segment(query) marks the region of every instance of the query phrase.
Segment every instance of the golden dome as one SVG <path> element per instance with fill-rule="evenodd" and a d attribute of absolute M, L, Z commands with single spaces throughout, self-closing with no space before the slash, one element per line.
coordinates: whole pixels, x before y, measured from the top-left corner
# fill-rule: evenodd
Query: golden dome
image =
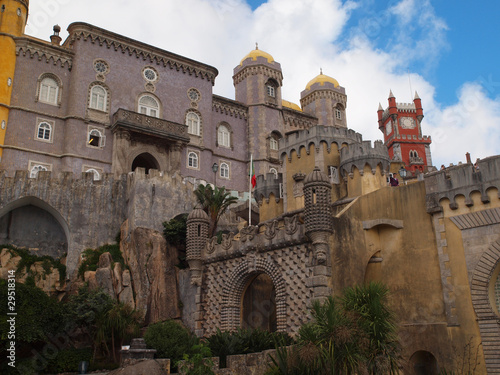
<path fill-rule="evenodd" d="M 269 54 L 263 51 L 258 49 L 258 46 L 256 46 L 255 50 L 253 50 L 248 54 L 240 61 L 240 65 L 242 65 L 243 61 L 244 61 L 249 58 L 252 58 L 253 61 L 256 61 L 258 56 L 266 58 L 269 63 L 270 63 L 274 62 L 274 58 Z"/>
<path fill-rule="evenodd" d="M 320 70 L 320 74 L 310 81 L 309 82 L 306 86 L 306 90 L 309 90 L 313 84 L 318 83 L 322 86 L 327 82 L 332 83 L 336 89 L 339 85 L 338 81 L 333 78 L 323 74 Z"/>
<path fill-rule="evenodd" d="M 302 113 L 302 109 L 297 104 L 284 100 L 282 100 L 282 106 L 285 107 L 296 110 L 297 111 L 301 111 Z"/>

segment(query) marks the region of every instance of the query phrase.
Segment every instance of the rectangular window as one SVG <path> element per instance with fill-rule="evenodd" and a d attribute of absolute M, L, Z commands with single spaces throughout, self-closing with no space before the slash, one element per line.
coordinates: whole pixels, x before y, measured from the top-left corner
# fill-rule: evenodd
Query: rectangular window
<path fill-rule="evenodd" d="M 338 109 L 335 110 L 336 115 L 336 119 L 341 120 L 342 120 L 342 112 Z"/>
<path fill-rule="evenodd" d="M 267 87 L 267 92 L 268 96 L 273 97 L 275 97 L 275 88 L 273 86 L 269 85 Z"/>

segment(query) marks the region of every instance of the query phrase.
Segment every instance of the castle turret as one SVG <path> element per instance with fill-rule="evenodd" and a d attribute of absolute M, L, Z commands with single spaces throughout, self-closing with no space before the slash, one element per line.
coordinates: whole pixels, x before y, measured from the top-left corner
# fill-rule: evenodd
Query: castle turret
<path fill-rule="evenodd" d="M 187 259 L 191 273 L 191 283 L 200 286 L 202 277 L 202 252 L 206 245 L 208 237 L 209 219 L 207 214 L 201 208 L 195 208 L 189 215 L 187 219 Z"/>
<path fill-rule="evenodd" d="M 388 149 L 391 161 L 399 163 L 412 173 L 428 171 L 432 164 L 430 148 L 431 137 L 422 135 L 421 122 L 424 116 L 421 100 L 416 91 L 413 103 L 397 103 L 391 90 L 388 100 L 389 107 L 382 113 L 380 105 L 377 112 L 378 116 L 379 128 L 384 134 L 384 142 Z"/>
<path fill-rule="evenodd" d="M 316 166 L 312 172 L 307 175 L 304 181 L 304 187 L 305 209 L 304 215 L 305 219 L 306 235 L 311 239 L 314 249 L 315 258 L 318 264 L 326 263 L 329 256 L 328 238 L 333 231 L 332 224 L 331 201 L 331 184 L 327 176 Z"/>
<path fill-rule="evenodd" d="M 267 174 L 271 168 L 279 168 L 279 161 L 277 155 L 277 146 L 284 128 L 283 117 L 281 113 L 282 105 L 281 89 L 283 80 L 281 66 L 270 54 L 263 51 L 257 47 L 244 57 L 238 66 L 234 68 L 233 81 L 235 88 L 235 96 L 236 100 L 250 107 L 248 118 L 248 158 L 253 155 L 254 167 L 257 174 Z M 263 138 L 267 141 L 262 142 Z"/>
<path fill-rule="evenodd" d="M 318 118 L 318 124 L 328 126 L 347 127 L 346 112 L 347 97 L 345 93 L 345 88 L 341 87 L 336 79 L 323 74 L 320 70 L 320 74 L 307 83 L 305 90 L 301 94 L 301 104 L 303 111 Z"/>
<path fill-rule="evenodd" d="M 6 130 L 8 123 L 10 102 L 11 102 L 12 87 L 14 83 L 14 77 L 16 62 L 16 45 L 15 38 L 23 36 L 28 16 L 29 0 L 0 0 L 0 95 L 0 146 L 4 145 Z M 0 161 L 2 154 L 3 148 L 0 148 Z"/>

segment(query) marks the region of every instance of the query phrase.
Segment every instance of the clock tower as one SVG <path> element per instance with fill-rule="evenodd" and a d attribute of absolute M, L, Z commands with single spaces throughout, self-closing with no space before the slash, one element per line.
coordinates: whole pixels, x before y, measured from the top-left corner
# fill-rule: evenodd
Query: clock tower
<path fill-rule="evenodd" d="M 391 90 L 388 99 L 389 106 L 384 110 L 379 103 L 378 116 L 379 129 L 384 133 L 384 142 L 388 149 L 391 161 L 396 162 L 400 162 L 405 165 L 405 169 L 415 174 L 418 171 L 422 173 L 427 171 L 432 164 L 430 148 L 431 140 L 430 136 L 422 135 L 421 122 L 424 116 L 421 101 L 416 91 L 413 103 L 397 103 Z"/>

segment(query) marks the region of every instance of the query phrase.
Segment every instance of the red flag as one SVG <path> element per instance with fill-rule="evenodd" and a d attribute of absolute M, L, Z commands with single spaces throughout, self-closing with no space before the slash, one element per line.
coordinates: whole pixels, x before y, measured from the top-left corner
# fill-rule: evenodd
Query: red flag
<path fill-rule="evenodd" d="M 256 179 L 254 167 L 253 162 L 252 160 L 251 167 L 251 180 L 252 188 L 255 188 L 256 184 Z"/>

